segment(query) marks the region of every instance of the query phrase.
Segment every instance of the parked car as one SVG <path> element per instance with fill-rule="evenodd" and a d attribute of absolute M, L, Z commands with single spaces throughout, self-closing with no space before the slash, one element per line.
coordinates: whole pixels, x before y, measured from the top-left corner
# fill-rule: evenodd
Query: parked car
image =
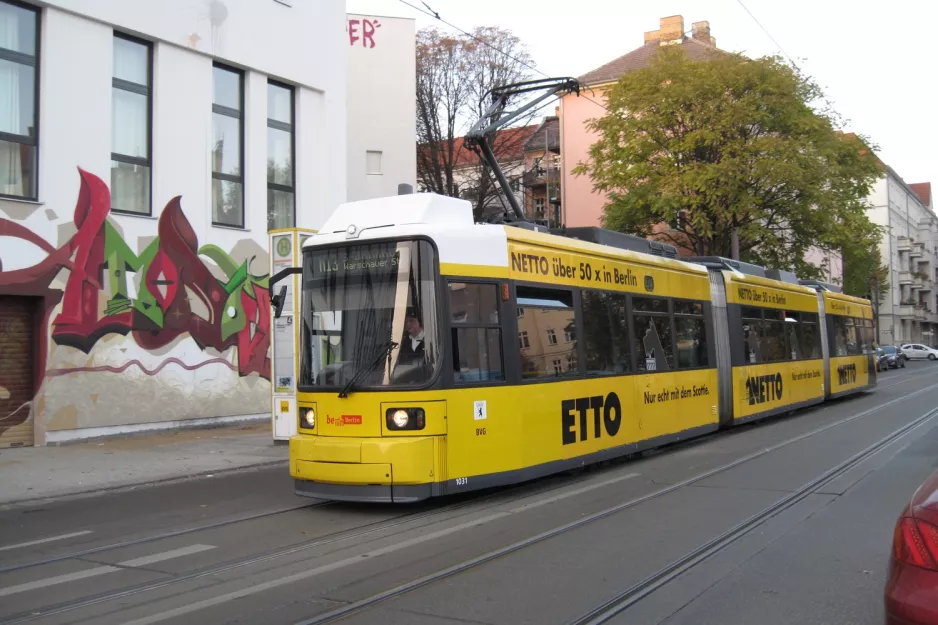
<path fill-rule="evenodd" d="M 903 344 L 900 349 L 907 359 L 921 359 L 938 360 L 938 350 L 921 344 Z"/>
<path fill-rule="evenodd" d="M 901 514 L 895 527 L 888 579 L 885 588 L 886 625 L 938 625 L 938 470 L 919 488 Z"/>
<path fill-rule="evenodd" d="M 906 357 L 900 349 L 894 346 L 884 346 L 877 349 L 877 368 L 881 371 L 885 371 L 890 368 L 894 369 L 901 367 L 905 367 Z"/>

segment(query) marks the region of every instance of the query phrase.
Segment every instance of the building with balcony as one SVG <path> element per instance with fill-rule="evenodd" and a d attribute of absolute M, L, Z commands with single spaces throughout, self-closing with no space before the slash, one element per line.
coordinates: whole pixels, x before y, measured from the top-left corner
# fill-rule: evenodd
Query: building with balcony
<path fill-rule="evenodd" d="M 525 189 L 524 208 L 529 219 L 551 227 L 560 227 L 562 210 L 560 187 L 561 167 L 561 159 L 559 129 L 559 116 L 549 116 L 543 121 L 525 142 L 524 147 L 525 170 L 523 176 L 523 184 Z"/>
<path fill-rule="evenodd" d="M 938 344 L 938 247 L 938 218 L 933 209 L 930 183 L 907 184 L 896 171 L 883 164 L 883 175 L 876 182 L 868 199 L 869 204 L 868 215 L 873 222 L 885 228 L 880 247 L 883 264 L 889 268 L 890 291 L 879 302 L 877 325 L 879 343 L 884 345 L 914 342 L 932 345 Z"/>

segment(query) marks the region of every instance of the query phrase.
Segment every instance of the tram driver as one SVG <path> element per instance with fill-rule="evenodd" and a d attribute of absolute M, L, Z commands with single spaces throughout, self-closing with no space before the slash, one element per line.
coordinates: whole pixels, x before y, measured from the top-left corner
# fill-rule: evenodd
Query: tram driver
<path fill-rule="evenodd" d="M 405 320 L 405 335 L 401 344 L 393 375 L 397 382 L 423 382 L 426 378 L 428 366 L 425 349 L 425 334 L 419 312 L 414 308 L 407 308 Z"/>

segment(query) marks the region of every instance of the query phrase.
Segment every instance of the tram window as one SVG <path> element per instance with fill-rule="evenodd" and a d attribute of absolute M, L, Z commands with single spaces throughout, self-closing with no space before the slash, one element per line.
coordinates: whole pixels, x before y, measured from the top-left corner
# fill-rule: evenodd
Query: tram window
<path fill-rule="evenodd" d="M 452 328 L 453 359 L 454 377 L 455 381 L 464 383 L 497 381 L 504 380 L 501 333 L 498 314 L 498 286 L 490 283 L 483 284 L 454 282 L 449 284 L 449 304 Z"/>
<path fill-rule="evenodd" d="M 800 345 L 799 332 L 801 313 L 793 311 L 784 311 L 782 315 L 791 358 L 793 360 L 803 359 L 802 350 Z"/>
<path fill-rule="evenodd" d="M 633 310 L 636 312 L 640 311 L 667 314 L 668 312 L 668 304 L 667 300 L 654 298 L 638 297 L 633 297 Z"/>
<path fill-rule="evenodd" d="M 855 355 L 858 351 L 857 347 L 855 327 L 851 318 L 836 315 L 832 316 L 834 329 L 833 344 L 834 356 L 840 356 Z"/>
<path fill-rule="evenodd" d="M 763 315 L 762 310 L 758 308 L 748 307 L 742 307 L 742 318 L 747 319 L 762 319 Z"/>
<path fill-rule="evenodd" d="M 674 305 L 677 354 L 677 368 L 682 369 L 704 367 L 708 366 L 707 335 L 703 315 L 703 306 L 698 302 L 675 301 Z"/>
<path fill-rule="evenodd" d="M 583 338 L 585 342 L 586 362 L 586 375 L 603 375 L 629 372 L 628 335 L 626 308 L 627 299 L 625 295 L 583 290 L 581 294 L 583 318 Z"/>
<path fill-rule="evenodd" d="M 638 372 L 668 371 L 674 369 L 673 354 L 673 346 L 669 316 L 656 316 L 635 314 L 634 319 L 634 326 L 633 337 Z"/>
<path fill-rule="evenodd" d="M 576 374 L 580 368 L 577 359 L 578 350 L 576 338 L 580 334 L 577 330 L 572 291 L 518 286 L 517 291 L 517 304 L 524 307 L 525 315 L 517 319 L 521 350 L 522 378 L 529 379 L 551 378 Z M 561 333 L 572 338 L 570 342 L 556 340 Z"/>
<path fill-rule="evenodd" d="M 684 301 L 678 300 L 674 302 L 674 311 L 675 315 L 690 315 L 703 316 L 703 306 L 700 302 Z"/>
<path fill-rule="evenodd" d="M 449 283 L 450 314 L 453 323 L 484 324 L 498 324 L 498 289 L 496 284 L 463 283 Z"/>
<path fill-rule="evenodd" d="M 500 330 L 488 328 L 477 328 L 453 327 L 453 338 L 454 377 L 456 382 L 476 382 L 499 381 L 504 379 L 502 362 Z"/>
<path fill-rule="evenodd" d="M 786 344 L 786 333 L 785 322 L 777 317 L 777 313 L 766 311 L 766 318 L 763 322 L 761 328 L 761 346 L 764 362 L 775 362 L 779 361 L 790 360 L 790 354 L 787 349 Z"/>
<path fill-rule="evenodd" d="M 860 353 L 865 354 L 871 352 L 874 336 L 874 331 L 872 321 L 863 319 L 855 319 L 854 323 L 856 330 Z"/>
<path fill-rule="evenodd" d="M 799 354 L 802 359 L 814 359 L 821 358 L 822 354 L 821 343 L 818 321 L 818 315 L 811 313 L 801 313 L 801 322 L 796 328 L 799 338 L 800 350 Z"/>

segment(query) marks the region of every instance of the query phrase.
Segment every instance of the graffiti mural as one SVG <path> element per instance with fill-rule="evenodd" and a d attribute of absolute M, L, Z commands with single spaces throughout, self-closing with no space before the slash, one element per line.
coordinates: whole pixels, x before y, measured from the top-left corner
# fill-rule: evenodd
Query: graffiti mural
<path fill-rule="evenodd" d="M 110 191 L 102 179 L 80 169 L 80 187 L 73 218 L 74 234 L 56 247 L 20 223 L 0 217 L 0 237 L 11 237 L 35 244 L 46 256 L 33 266 L 4 271 L 0 256 L 0 291 L 56 291 L 54 280 L 65 281 L 58 296 L 47 299 L 46 321 L 53 349 L 65 346 L 89 355 L 100 342 L 113 342 L 115 336 L 128 338 L 134 345 L 120 344 L 121 352 L 161 355 L 158 362 L 148 365 L 137 358 L 114 364 L 87 360 L 78 365 L 70 352 L 60 353 L 62 362 L 46 363 L 48 349 L 42 345 L 38 369 L 46 379 L 80 372 L 121 374 L 134 368 L 146 376 L 155 376 L 172 365 L 186 372 L 210 365 L 221 365 L 241 377 L 252 376 L 270 380 L 270 307 L 267 275 L 255 275 L 250 269 L 255 256 L 239 262 L 213 243 L 200 245 L 196 234 L 183 212 L 180 196 L 169 201 L 158 218 L 156 235 L 134 252 L 110 218 Z M 192 365 L 168 353 L 189 341 L 214 356 Z M 14 424 L 15 419 L 0 422 L 0 432 Z"/>

